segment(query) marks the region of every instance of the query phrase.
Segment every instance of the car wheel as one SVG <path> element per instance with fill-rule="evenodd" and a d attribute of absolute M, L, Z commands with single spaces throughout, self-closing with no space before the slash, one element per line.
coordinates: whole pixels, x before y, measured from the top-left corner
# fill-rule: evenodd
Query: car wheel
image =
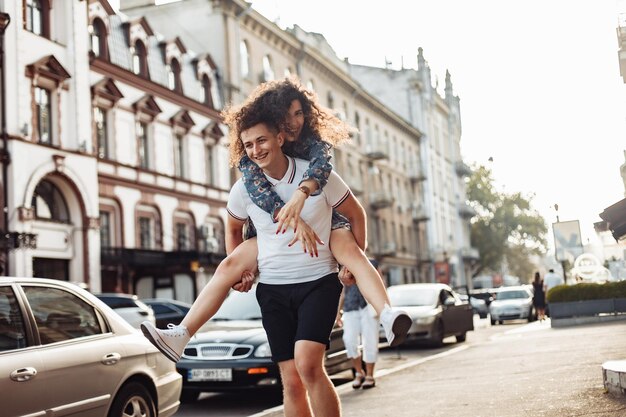
<path fill-rule="evenodd" d="M 200 392 L 196 391 L 182 390 L 181 394 L 180 399 L 182 403 L 191 403 L 195 402 L 199 398 Z"/>
<path fill-rule="evenodd" d="M 492 326 L 496 324 L 496 320 L 492 319 L 491 318 L 490 322 Z"/>
<path fill-rule="evenodd" d="M 498 323 L 502 325 L 503 324 L 503 320 L 498 320 Z"/>
<path fill-rule="evenodd" d="M 534 308 L 532 306 L 528 314 L 528 320 L 527 318 L 528 323 L 532 322 L 536 320 L 536 313 Z"/>
<path fill-rule="evenodd" d="M 147 388 L 139 382 L 129 382 L 122 387 L 113 402 L 109 412 L 108 417 L 156 417 L 155 403 Z"/>
<path fill-rule="evenodd" d="M 466 337 L 467 333 L 465 332 L 463 333 L 455 336 L 458 343 L 464 342 L 466 341 Z"/>
<path fill-rule="evenodd" d="M 434 326 L 434 330 L 432 336 L 432 344 L 437 347 L 439 347 L 443 345 L 444 333 L 444 329 L 443 322 L 440 320 L 436 322 Z"/>

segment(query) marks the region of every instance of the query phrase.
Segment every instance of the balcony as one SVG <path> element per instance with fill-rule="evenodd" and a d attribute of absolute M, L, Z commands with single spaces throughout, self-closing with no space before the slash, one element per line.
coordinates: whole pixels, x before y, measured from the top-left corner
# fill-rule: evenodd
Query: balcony
<path fill-rule="evenodd" d="M 460 160 L 454 163 L 456 174 L 461 177 L 465 176 L 469 176 L 473 173 L 471 169 L 466 163 L 461 160 Z"/>
<path fill-rule="evenodd" d="M 471 261 L 480 259 L 480 255 L 478 249 L 473 247 L 465 247 L 461 248 L 461 256 L 463 260 L 467 260 Z"/>
<path fill-rule="evenodd" d="M 465 203 L 459 203 L 458 206 L 458 212 L 460 216 L 464 219 L 469 219 L 476 215 L 477 214 L 474 208 L 472 208 L 469 204 Z"/>
<path fill-rule="evenodd" d="M 427 179 L 426 171 L 422 165 L 420 164 L 412 164 L 410 168 L 409 169 L 408 176 L 410 180 L 416 182 L 423 181 Z"/>
<path fill-rule="evenodd" d="M 359 196 L 363 194 L 363 188 L 362 182 L 360 178 L 343 177 L 344 180 L 349 187 L 352 192 L 355 196 Z"/>
<path fill-rule="evenodd" d="M 369 143 L 365 145 L 365 155 L 369 158 L 373 160 L 388 159 L 389 155 L 389 147 L 387 143 L 383 143 L 377 142 L 379 143 Z"/>
<path fill-rule="evenodd" d="M 391 192 L 387 191 L 379 191 L 377 192 L 372 192 L 370 195 L 370 203 L 371 207 L 375 210 L 383 209 L 389 207 L 394 203 L 394 199 L 391 195 Z"/>
<path fill-rule="evenodd" d="M 392 256 L 396 255 L 397 247 L 395 242 L 386 242 L 384 243 L 379 243 L 379 244 L 374 250 L 374 254 L 377 256 Z"/>
<path fill-rule="evenodd" d="M 428 213 L 424 207 L 420 205 L 412 205 L 410 208 L 411 212 L 412 220 L 417 223 L 427 221 L 431 218 L 430 217 Z"/>
<path fill-rule="evenodd" d="M 433 260 L 433 256 L 431 251 L 427 248 L 418 251 L 418 258 L 420 263 L 431 263 Z"/>
<path fill-rule="evenodd" d="M 196 250 L 184 251 L 167 251 L 113 247 L 105 247 L 101 249 L 101 265 L 106 266 L 147 267 L 156 268 L 166 268 L 172 265 L 188 265 L 192 262 L 197 262 L 201 265 L 215 266 L 224 259 L 225 254 L 202 252 Z"/>

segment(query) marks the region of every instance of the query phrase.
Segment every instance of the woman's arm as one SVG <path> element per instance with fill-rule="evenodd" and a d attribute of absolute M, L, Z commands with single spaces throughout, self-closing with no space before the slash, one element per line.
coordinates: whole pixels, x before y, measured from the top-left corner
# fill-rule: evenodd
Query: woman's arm
<path fill-rule="evenodd" d="M 285 204 L 277 193 L 273 190 L 272 185 L 267 178 L 260 167 L 246 156 L 244 156 L 239 163 L 239 168 L 243 176 L 243 182 L 248 193 L 253 203 L 263 210 L 271 215 L 273 220 L 276 221 L 276 212 Z"/>

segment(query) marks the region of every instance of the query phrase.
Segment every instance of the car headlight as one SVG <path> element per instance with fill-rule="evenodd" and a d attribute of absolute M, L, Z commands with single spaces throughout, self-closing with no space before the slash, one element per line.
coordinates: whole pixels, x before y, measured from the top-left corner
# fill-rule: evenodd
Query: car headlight
<path fill-rule="evenodd" d="M 254 353 L 255 358 L 256 357 L 271 357 L 271 350 L 268 342 L 266 342 L 257 347 Z"/>
<path fill-rule="evenodd" d="M 415 319 L 415 323 L 418 324 L 430 324 L 435 320 L 435 316 L 429 316 L 425 317 L 420 317 Z"/>

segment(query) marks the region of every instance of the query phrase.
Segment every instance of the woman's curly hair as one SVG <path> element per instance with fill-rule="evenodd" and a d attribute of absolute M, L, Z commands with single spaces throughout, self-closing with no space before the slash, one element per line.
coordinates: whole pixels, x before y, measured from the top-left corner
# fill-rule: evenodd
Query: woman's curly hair
<path fill-rule="evenodd" d="M 296 78 L 288 78 L 278 81 L 271 81 L 260 84 L 240 106 L 228 106 L 222 113 L 225 123 L 229 128 L 230 165 L 235 168 L 246 152 L 240 139 L 240 133 L 259 123 L 263 122 L 273 129 L 286 130 L 286 116 L 293 100 L 300 100 L 304 116 L 304 125 L 300 136 L 308 135 L 327 142 L 333 146 L 338 146 L 350 139 L 350 134 L 354 129 L 334 115 L 331 110 L 323 107 L 318 102 L 315 93 L 305 89 Z"/>

